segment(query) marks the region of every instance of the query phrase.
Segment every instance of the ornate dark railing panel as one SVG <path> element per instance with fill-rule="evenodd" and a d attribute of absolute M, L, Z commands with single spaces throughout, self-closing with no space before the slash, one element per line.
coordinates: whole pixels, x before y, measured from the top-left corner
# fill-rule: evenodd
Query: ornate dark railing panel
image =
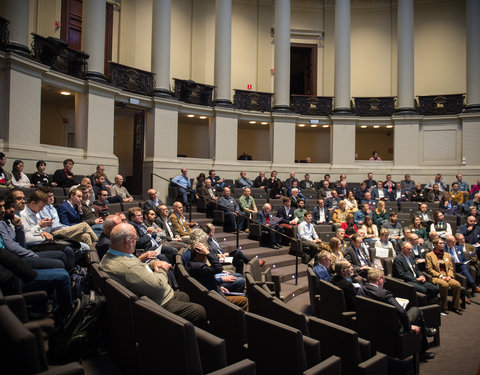
<path fill-rule="evenodd" d="M 247 110 L 251 110 L 265 112 L 270 112 L 271 110 L 272 93 L 258 92 L 254 91 L 244 90 L 235 89 L 234 100 L 234 108 Z"/>
<path fill-rule="evenodd" d="M 420 115 L 440 115 L 457 114 L 462 112 L 464 104 L 464 94 L 454 94 L 452 95 L 418 96 L 419 101 L 418 108 Z"/>
<path fill-rule="evenodd" d="M 60 39 L 50 37 L 46 38 L 36 34 L 33 34 L 32 51 L 33 57 L 38 61 L 56 71 L 80 78 L 84 78 L 87 71 L 87 64 L 88 54 L 74 50 L 68 47 L 67 43 Z"/>
<path fill-rule="evenodd" d="M 154 85 L 154 74 L 150 72 L 134 68 L 109 61 L 108 66 L 107 78 L 112 85 L 118 88 L 128 91 L 144 95 L 153 95 Z"/>
<path fill-rule="evenodd" d="M 4 18 L 0 17 L 0 50 L 2 51 L 6 51 L 8 43 L 9 43 L 9 32 L 8 27 L 9 21 Z"/>
<path fill-rule="evenodd" d="M 174 78 L 174 94 L 177 99 L 184 102 L 189 103 L 202 105 L 209 106 L 213 106 L 213 92 L 214 86 L 203 84 L 197 83 L 191 80 L 183 80 Z"/>
<path fill-rule="evenodd" d="M 395 97 L 372 97 L 358 98 L 354 98 L 355 105 L 354 110 L 355 115 L 360 116 L 389 116 L 393 115 L 395 107 Z"/>
<path fill-rule="evenodd" d="M 333 98 L 331 97 L 316 96 L 298 95 L 291 95 L 291 104 L 293 111 L 300 114 L 309 115 L 322 115 L 326 116 L 332 114 Z"/>

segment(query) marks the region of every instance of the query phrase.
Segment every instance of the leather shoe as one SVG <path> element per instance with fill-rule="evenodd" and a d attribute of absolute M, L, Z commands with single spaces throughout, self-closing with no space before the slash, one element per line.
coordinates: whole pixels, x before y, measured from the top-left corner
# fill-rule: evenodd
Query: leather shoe
<path fill-rule="evenodd" d="M 422 352 L 420 355 L 420 359 L 425 360 L 433 359 L 435 358 L 435 354 L 430 352 Z"/>
<path fill-rule="evenodd" d="M 476 286 L 477 287 L 473 287 L 472 290 L 473 293 L 480 293 L 480 287 Z"/>
<path fill-rule="evenodd" d="M 462 315 L 462 311 L 459 309 L 453 309 L 453 312 L 459 315 Z"/>
<path fill-rule="evenodd" d="M 465 303 L 467 304 L 471 304 L 471 302 L 469 298 L 467 297 L 465 297 Z"/>
<path fill-rule="evenodd" d="M 274 244 L 272 247 L 275 249 L 280 249 L 280 246 L 278 244 Z"/>
<path fill-rule="evenodd" d="M 259 266 L 262 267 L 265 263 L 266 261 L 264 259 L 260 259 L 262 260 L 259 260 Z"/>
<path fill-rule="evenodd" d="M 437 329 L 435 328 L 426 328 L 425 331 L 427 337 L 434 337 L 437 333 Z"/>
<path fill-rule="evenodd" d="M 442 309 L 441 313 L 445 315 L 448 315 L 449 313 L 449 311 L 445 309 Z"/>

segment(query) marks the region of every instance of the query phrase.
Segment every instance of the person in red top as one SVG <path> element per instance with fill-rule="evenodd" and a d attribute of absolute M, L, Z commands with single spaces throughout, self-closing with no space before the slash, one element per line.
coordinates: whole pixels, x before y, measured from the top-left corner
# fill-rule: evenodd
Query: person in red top
<path fill-rule="evenodd" d="M 358 229 L 354 221 L 354 216 L 352 213 L 348 213 L 346 217 L 346 221 L 341 223 L 341 228 L 345 230 L 345 237 L 349 239 L 352 235 L 356 234 Z"/>

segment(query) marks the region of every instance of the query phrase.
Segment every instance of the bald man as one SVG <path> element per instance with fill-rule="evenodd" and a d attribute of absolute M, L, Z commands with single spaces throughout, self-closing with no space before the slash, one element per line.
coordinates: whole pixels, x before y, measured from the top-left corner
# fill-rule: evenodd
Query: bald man
<path fill-rule="evenodd" d="M 205 326 L 206 314 L 205 309 L 200 305 L 190 302 L 188 295 L 180 291 L 173 291 L 168 282 L 167 271 L 172 268 L 169 263 L 158 260 L 153 260 L 147 264 L 143 263 L 132 254 L 135 250 L 137 237 L 135 229 L 131 224 L 122 223 L 115 226 L 110 233 L 110 248 L 100 262 L 100 269 L 107 273 L 112 278 L 139 296 L 147 296 L 165 309 L 190 321 L 194 324 L 201 327 Z"/>
<path fill-rule="evenodd" d="M 161 200 L 157 198 L 157 192 L 154 188 L 150 189 L 147 192 L 149 198 L 145 201 L 143 209 L 151 209 L 156 210 L 156 207 L 162 204 L 163 204 Z"/>

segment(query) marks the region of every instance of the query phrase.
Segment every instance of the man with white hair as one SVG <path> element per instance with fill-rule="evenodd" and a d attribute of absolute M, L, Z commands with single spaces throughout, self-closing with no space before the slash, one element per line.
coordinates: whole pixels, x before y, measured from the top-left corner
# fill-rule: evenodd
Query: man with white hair
<path fill-rule="evenodd" d="M 144 204 L 144 209 L 151 209 L 155 210 L 157 206 L 161 205 L 162 203 L 162 201 L 161 200 L 157 198 L 157 192 L 156 190 L 152 188 L 147 191 L 148 197 Z"/>
<path fill-rule="evenodd" d="M 114 227 L 110 234 L 110 248 L 100 262 L 100 269 L 105 272 L 112 278 L 127 288 L 132 292 L 140 296 L 146 296 L 167 310 L 188 320 L 194 324 L 202 327 L 205 325 L 206 315 L 205 309 L 201 306 L 191 302 L 187 294 L 180 291 L 173 291 L 168 282 L 167 273 L 171 266 L 168 262 L 158 260 L 154 260 L 146 264 L 143 263 L 132 254 L 135 250 L 137 237 L 135 229 L 132 225 L 123 223 Z"/>
<path fill-rule="evenodd" d="M 121 175 L 116 175 L 115 178 L 115 182 L 113 186 L 111 186 L 110 191 L 111 196 L 120 196 L 123 200 L 123 202 L 129 202 L 133 201 L 133 197 L 129 194 L 128 190 L 123 186 L 123 176 Z"/>

